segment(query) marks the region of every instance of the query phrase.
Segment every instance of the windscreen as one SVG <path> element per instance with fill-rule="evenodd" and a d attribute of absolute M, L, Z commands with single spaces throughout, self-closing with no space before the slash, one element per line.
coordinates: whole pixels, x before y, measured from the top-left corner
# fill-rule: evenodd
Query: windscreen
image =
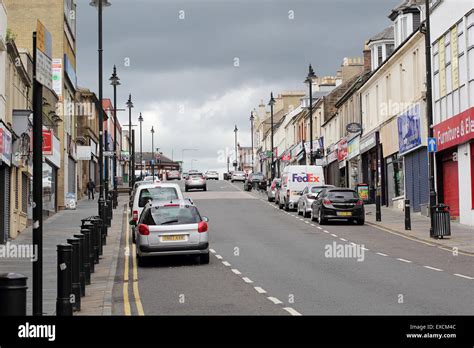
<path fill-rule="evenodd" d="M 150 199 L 155 202 L 156 201 L 170 201 L 178 198 L 178 194 L 175 188 L 171 187 L 156 187 L 150 188 L 142 189 L 140 193 L 139 202 L 139 207 L 144 207 L 146 204 L 146 199 Z"/>
<path fill-rule="evenodd" d="M 202 220 L 197 210 L 194 206 L 169 206 L 167 207 L 159 207 L 153 208 L 148 211 L 147 215 L 144 216 L 143 223 L 149 225 L 172 225 L 189 224 L 198 223 Z"/>

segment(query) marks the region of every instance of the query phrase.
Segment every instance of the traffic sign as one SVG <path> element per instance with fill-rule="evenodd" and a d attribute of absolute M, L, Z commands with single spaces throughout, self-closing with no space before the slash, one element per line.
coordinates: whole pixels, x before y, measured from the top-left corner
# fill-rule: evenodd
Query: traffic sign
<path fill-rule="evenodd" d="M 430 153 L 434 153 L 437 152 L 437 143 L 436 138 L 428 138 L 428 150 Z"/>

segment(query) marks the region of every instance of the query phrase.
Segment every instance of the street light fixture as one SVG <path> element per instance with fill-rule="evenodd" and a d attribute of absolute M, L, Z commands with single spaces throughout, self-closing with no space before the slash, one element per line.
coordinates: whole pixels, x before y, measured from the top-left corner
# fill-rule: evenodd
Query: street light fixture
<path fill-rule="evenodd" d="M 310 131 L 310 165 L 313 165 L 313 112 L 313 104 L 312 91 L 312 87 L 313 81 L 316 76 L 312 67 L 310 63 L 309 68 L 309 70 L 308 75 L 305 81 L 309 86 L 309 117 L 310 125 L 309 123 Z"/>
<path fill-rule="evenodd" d="M 140 174 L 143 179 L 143 165 L 142 140 L 142 125 L 143 119 L 141 111 L 138 120 L 140 124 Z"/>
<path fill-rule="evenodd" d="M 238 160 L 237 145 L 237 135 L 238 129 L 236 124 L 234 129 L 235 137 L 235 155 L 234 170 L 237 171 Z"/>
<path fill-rule="evenodd" d="M 249 121 L 250 119 L 251 125 L 251 139 L 252 163 L 252 172 L 254 169 L 254 149 L 253 132 L 253 127 L 255 116 L 254 118 L 254 113 L 255 112 L 251 111 L 251 115 Z"/>
<path fill-rule="evenodd" d="M 151 161 L 152 175 L 154 181 L 154 135 L 155 132 L 154 129 L 153 125 L 151 129 L 152 139 L 152 163 Z"/>
<path fill-rule="evenodd" d="M 274 163 L 274 137 L 273 116 L 273 109 L 275 102 L 272 91 L 271 94 L 270 100 L 268 105 L 270 106 L 271 112 L 271 178 L 273 182 L 273 180 L 275 176 Z"/>
<path fill-rule="evenodd" d="M 126 103 L 127 108 L 128 106 L 129 112 L 129 153 L 131 154 L 132 151 L 131 150 L 133 145 L 131 139 L 132 135 L 132 131 L 131 126 L 132 128 L 131 115 L 131 110 L 134 106 L 131 99 L 131 94 L 129 94 L 129 98 L 127 102 Z M 132 172 L 133 169 L 131 165 L 130 166 L 131 162 L 129 162 L 129 187 L 132 188 L 132 183 L 134 175 Z"/>
<path fill-rule="evenodd" d="M 112 75 L 110 78 L 110 83 L 113 87 L 114 103 L 114 108 L 113 112 L 114 116 L 114 148 L 113 146 L 114 156 L 113 171 L 114 175 L 113 176 L 114 180 L 113 184 L 114 190 L 113 204 L 115 208 L 118 206 L 118 202 L 117 179 L 117 88 L 120 84 L 120 80 L 117 73 L 115 64 L 114 66 Z"/>

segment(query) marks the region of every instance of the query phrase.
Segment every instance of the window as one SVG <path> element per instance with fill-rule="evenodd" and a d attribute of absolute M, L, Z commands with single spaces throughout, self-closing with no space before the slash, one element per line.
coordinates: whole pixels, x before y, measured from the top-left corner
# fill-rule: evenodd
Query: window
<path fill-rule="evenodd" d="M 29 181 L 27 175 L 23 174 L 22 175 L 22 212 L 26 214 L 27 212 L 28 207 L 29 187 Z"/>
<path fill-rule="evenodd" d="M 377 57 L 378 59 L 377 58 L 378 66 L 380 66 L 382 64 L 383 60 L 383 48 L 381 45 L 377 47 Z"/>
<path fill-rule="evenodd" d="M 150 225 L 169 225 L 188 224 L 192 224 L 199 223 L 202 219 L 198 212 L 196 207 L 192 206 L 170 206 L 158 207 L 150 209 L 143 219 L 143 223 Z"/>
<path fill-rule="evenodd" d="M 139 207 L 144 207 L 146 204 L 146 200 L 158 201 L 162 201 L 178 199 L 178 196 L 175 188 L 169 187 L 156 187 L 152 188 L 142 189 L 140 192 L 139 203 Z"/>
<path fill-rule="evenodd" d="M 396 197 L 404 196 L 404 179 L 403 160 L 398 158 L 396 154 L 392 156 L 387 158 L 387 175 L 386 179 L 387 181 L 387 185 L 388 199 L 390 200 Z"/>
<path fill-rule="evenodd" d="M 386 58 L 390 57 L 392 54 L 394 50 L 394 44 L 387 44 L 386 47 Z"/>

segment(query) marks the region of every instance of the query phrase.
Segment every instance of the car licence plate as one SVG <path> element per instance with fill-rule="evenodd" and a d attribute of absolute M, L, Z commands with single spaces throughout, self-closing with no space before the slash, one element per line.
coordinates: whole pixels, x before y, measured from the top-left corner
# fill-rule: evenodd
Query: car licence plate
<path fill-rule="evenodd" d="M 340 216 L 352 216 L 352 213 L 350 212 L 337 212 L 337 215 Z"/>
<path fill-rule="evenodd" d="M 165 241 L 176 241 L 185 240 L 185 236 L 183 235 L 164 235 L 166 236 L 162 236 L 162 240 Z"/>

